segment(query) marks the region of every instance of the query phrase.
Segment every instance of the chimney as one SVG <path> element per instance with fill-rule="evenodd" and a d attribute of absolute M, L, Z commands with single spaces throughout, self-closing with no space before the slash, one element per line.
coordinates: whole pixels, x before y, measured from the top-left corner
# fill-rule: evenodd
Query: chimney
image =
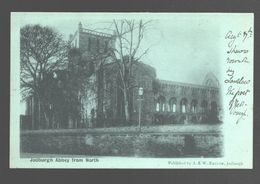
<path fill-rule="evenodd" d="M 79 31 L 82 31 L 82 24 L 83 23 L 79 22 L 78 27 Z"/>

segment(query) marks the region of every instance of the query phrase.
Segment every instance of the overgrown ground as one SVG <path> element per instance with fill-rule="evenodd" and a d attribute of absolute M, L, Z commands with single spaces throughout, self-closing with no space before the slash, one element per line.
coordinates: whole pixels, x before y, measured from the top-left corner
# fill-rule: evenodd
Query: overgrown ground
<path fill-rule="evenodd" d="M 166 125 L 164 126 L 142 127 L 141 132 L 140 133 L 138 127 L 121 127 L 107 128 L 85 129 L 53 130 L 24 131 L 21 136 L 21 151 L 24 153 L 62 154 L 77 155 L 108 156 L 124 156 L 147 157 L 218 157 L 222 156 L 223 137 L 221 134 L 221 125 Z"/>

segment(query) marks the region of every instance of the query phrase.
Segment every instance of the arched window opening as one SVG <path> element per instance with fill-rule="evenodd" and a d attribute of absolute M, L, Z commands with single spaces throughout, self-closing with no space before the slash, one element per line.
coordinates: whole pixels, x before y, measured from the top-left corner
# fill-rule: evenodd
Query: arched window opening
<path fill-rule="evenodd" d="M 180 107 L 181 113 L 186 113 L 187 111 L 187 100 L 188 99 L 184 98 L 180 101 Z"/>
<path fill-rule="evenodd" d="M 88 51 L 91 51 L 91 38 L 88 38 Z"/>
<path fill-rule="evenodd" d="M 202 113 L 206 113 L 207 112 L 208 104 L 206 100 L 203 100 L 201 104 Z"/>
<path fill-rule="evenodd" d="M 99 39 L 95 40 L 97 41 L 96 45 L 97 43 L 97 52 L 101 51 L 100 50 L 100 40 Z"/>
<path fill-rule="evenodd" d="M 177 101 L 175 97 L 172 97 L 169 101 L 169 111 L 172 112 L 176 112 L 176 109 L 177 105 L 176 107 Z"/>
<path fill-rule="evenodd" d="M 211 112 L 217 112 L 218 111 L 217 107 L 218 109 L 217 104 L 214 100 L 212 103 L 211 101 Z"/>
<path fill-rule="evenodd" d="M 197 100 L 192 100 L 191 105 L 191 111 L 192 113 L 196 113 L 197 111 L 197 104 L 198 104 Z"/>
<path fill-rule="evenodd" d="M 160 110 L 160 105 L 158 101 L 156 104 L 156 111 L 159 112 Z"/>
<path fill-rule="evenodd" d="M 165 101 L 166 101 L 164 96 L 160 96 L 157 100 L 156 105 L 156 109 L 157 113 L 159 111 L 165 111 L 166 110 L 165 107 Z"/>
<path fill-rule="evenodd" d="M 165 109 L 165 103 L 163 103 L 162 106 L 162 110 L 164 113 Z"/>

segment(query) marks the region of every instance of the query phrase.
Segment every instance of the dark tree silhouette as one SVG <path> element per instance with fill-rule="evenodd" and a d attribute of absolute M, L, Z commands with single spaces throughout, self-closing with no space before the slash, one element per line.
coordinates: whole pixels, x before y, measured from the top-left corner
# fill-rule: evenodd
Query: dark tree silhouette
<path fill-rule="evenodd" d="M 44 107 L 48 106 L 45 96 L 46 96 L 46 88 L 48 85 L 48 78 L 52 73 L 52 72 L 56 70 L 64 67 L 67 56 L 67 44 L 63 41 L 62 37 L 58 32 L 53 29 L 49 27 L 45 27 L 40 25 L 26 25 L 20 29 L 20 64 L 21 70 L 20 71 L 21 89 L 23 98 L 30 96 L 32 96 L 36 99 L 38 108 L 37 118 L 33 119 L 33 121 L 37 120 L 40 124 L 44 119 L 47 124 L 41 125 L 44 127 L 48 127 L 48 119 L 46 117 L 46 112 Z"/>

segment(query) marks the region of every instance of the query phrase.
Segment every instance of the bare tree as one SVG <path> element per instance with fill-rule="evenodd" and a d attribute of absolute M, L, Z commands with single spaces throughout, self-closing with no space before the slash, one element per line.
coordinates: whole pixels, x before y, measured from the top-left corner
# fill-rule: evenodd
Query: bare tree
<path fill-rule="evenodd" d="M 133 64 L 139 61 L 149 50 L 150 48 L 142 49 L 141 44 L 148 26 L 151 21 L 135 20 L 113 20 L 112 27 L 113 25 L 114 34 L 116 41 L 116 45 L 112 52 L 112 56 L 116 62 L 118 67 L 118 71 L 120 76 L 121 81 L 119 86 L 121 91 L 122 91 L 124 104 L 124 108 L 125 120 L 128 122 L 130 119 L 130 115 L 129 104 L 130 100 L 129 95 L 130 97 L 130 91 L 135 87 L 135 83 L 133 81 Z"/>
<path fill-rule="evenodd" d="M 44 99 L 46 87 L 48 83 L 46 76 L 50 75 L 54 71 L 64 66 L 66 60 L 67 54 L 67 47 L 66 43 L 62 40 L 62 36 L 57 32 L 53 29 L 49 27 L 45 27 L 38 25 L 27 25 L 22 27 L 20 31 L 20 65 L 21 69 L 20 75 L 22 95 L 25 99 L 29 95 L 30 95 L 38 99 L 38 120 L 40 124 L 41 117 L 44 113 L 44 108 L 42 113 L 42 108 L 46 100 Z"/>

